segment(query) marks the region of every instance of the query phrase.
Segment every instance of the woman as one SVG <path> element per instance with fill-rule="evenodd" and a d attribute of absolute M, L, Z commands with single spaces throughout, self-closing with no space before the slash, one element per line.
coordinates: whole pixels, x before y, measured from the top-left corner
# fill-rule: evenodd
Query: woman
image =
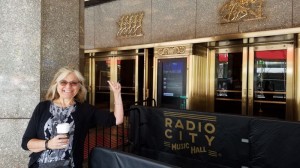
<path fill-rule="evenodd" d="M 84 142 L 87 133 L 90 128 L 97 125 L 106 126 L 118 125 L 123 123 L 123 105 L 121 95 L 121 88 L 120 84 L 116 82 L 108 81 L 110 88 L 113 92 L 114 96 L 114 113 L 99 110 L 85 102 L 87 91 L 84 84 L 84 78 L 80 72 L 74 69 L 68 68 L 61 68 L 55 75 L 46 94 L 46 101 L 40 102 L 35 109 L 22 139 L 22 148 L 33 152 L 30 157 L 29 167 L 82 167 L 83 158 Z M 57 134 L 56 126 L 61 123 L 69 123 L 70 127 L 69 136 Z"/>

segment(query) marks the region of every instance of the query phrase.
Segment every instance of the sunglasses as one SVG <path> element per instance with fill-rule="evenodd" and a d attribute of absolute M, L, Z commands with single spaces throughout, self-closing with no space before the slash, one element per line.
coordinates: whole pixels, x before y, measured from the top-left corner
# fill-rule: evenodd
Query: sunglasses
<path fill-rule="evenodd" d="M 59 80 L 59 84 L 62 86 L 67 86 L 65 85 L 69 84 L 71 84 L 69 85 L 73 87 L 76 86 L 82 82 L 77 82 L 73 81 L 69 82 L 65 80 L 61 80 L 60 82 Z"/>

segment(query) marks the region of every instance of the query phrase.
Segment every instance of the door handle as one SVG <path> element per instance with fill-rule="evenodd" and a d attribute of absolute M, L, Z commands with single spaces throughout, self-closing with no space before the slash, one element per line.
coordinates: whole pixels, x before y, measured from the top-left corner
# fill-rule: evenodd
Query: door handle
<path fill-rule="evenodd" d="M 252 89 L 248 89 L 248 96 L 250 97 L 254 96 L 253 95 Z"/>
<path fill-rule="evenodd" d="M 246 97 L 247 95 L 247 89 L 243 89 L 243 96 Z"/>

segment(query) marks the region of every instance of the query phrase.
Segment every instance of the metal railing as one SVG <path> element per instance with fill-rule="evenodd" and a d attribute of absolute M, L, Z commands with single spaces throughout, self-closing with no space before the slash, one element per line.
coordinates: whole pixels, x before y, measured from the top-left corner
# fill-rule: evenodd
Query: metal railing
<path fill-rule="evenodd" d="M 103 147 L 115 149 L 120 150 L 127 152 L 130 152 L 129 131 L 130 127 L 129 124 L 129 120 L 130 108 L 128 108 L 124 110 L 124 120 L 123 124 L 117 125 L 119 126 L 105 127 L 97 126 L 96 128 L 90 129 L 87 136 L 85 140 L 84 149 L 84 159 L 87 160 L 90 152 L 94 147 Z M 153 99 L 148 99 L 140 101 L 139 101 L 132 103 L 132 105 L 155 106 L 156 106 L 156 101 Z"/>

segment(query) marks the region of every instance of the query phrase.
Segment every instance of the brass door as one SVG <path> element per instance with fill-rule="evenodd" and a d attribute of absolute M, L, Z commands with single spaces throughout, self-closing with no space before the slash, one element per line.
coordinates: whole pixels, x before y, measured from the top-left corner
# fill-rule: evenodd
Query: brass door
<path fill-rule="evenodd" d="M 104 109 L 113 111 L 113 105 L 114 101 L 112 92 L 110 91 L 109 86 L 107 82 L 108 80 L 117 81 L 121 82 L 122 88 L 122 95 L 124 107 L 125 108 L 130 105 L 134 104 L 135 101 L 137 101 L 137 72 L 138 74 L 137 67 L 137 62 L 138 56 L 128 56 L 124 57 L 113 57 L 97 58 L 93 59 L 92 66 L 92 75 L 91 77 L 92 81 L 91 87 L 92 85 L 91 101 L 95 106 Z"/>
<path fill-rule="evenodd" d="M 292 44 L 279 44 L 277 45 L 252 46 L 218 49 L 212 51 L 211 53 L 214 57 L 213 61 L 215 69 L 214 68 L 213 89 L 214 100 L 213 103 L 213 111 L 218 112 L 232 114 L 238 114 L 254 116 L 268 117 L 280 119 L 292 119 L 292 114 L 293 84 L 293 58 L 294 56 Z"/>
<path fill-rule="evenodd" d="M 247 49 L 242 47 L 235 48 L 217 49 L 215 52 L 215 71 L 214 78 L 215 82 L 214 89 L 214 111 L 217 112 L 232 114 L 246 114 L 245 107 L 246 103 L 242 96 L 242 89 L 245 84 L 247 79 L 243 76 L 243 66 L 247 66 Z"/>
<path fill-rule="evenodd" d="M 248 101 L 248 111 L 250 115 L 257 116 L 268 117 L 291 120 L 292 114 L 292 103 L 288 101 L 292 101 L 293 83 L 293 45 L 289 44 L 283 44 L 279 45 L 258 46 L 249 48 L 249 64 Z"/>
<path fill-rule="evenodd" d="M 94 73 L 92 77 L 93 81 L 92 88 L 93 86 L 91 97 L 92 95 L 91 99 L 96 107 L 103 109 L 110 110 L 110 93 L 109 86 L 107 82 L 108 80 L 112 80 L 111 72 L 113 68 L 112 67 L 112 57 L 107 57 L 109 58 L 98 58 L 94 59 L 93 66 L 93 71 Z"/>

